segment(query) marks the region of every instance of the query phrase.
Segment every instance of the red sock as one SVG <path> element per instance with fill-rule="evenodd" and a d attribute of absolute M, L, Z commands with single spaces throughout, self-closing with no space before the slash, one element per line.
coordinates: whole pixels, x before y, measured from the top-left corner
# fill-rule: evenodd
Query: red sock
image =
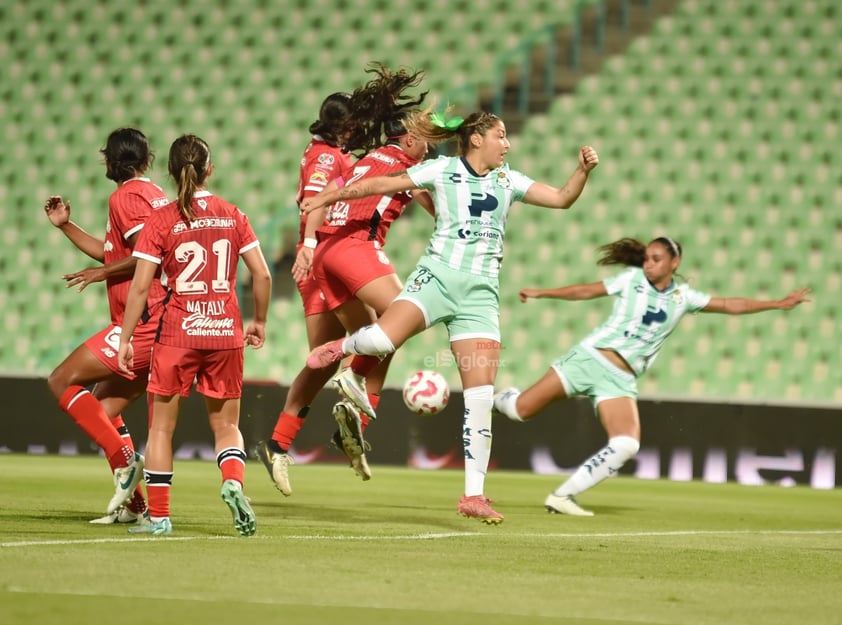
<path fill-rule="evenodd" d="M 350 366 L 353 372 L 366 378 L 381 362 L 381 358 L 377 356 L 365 355 L 355 355 L 351 362 Z"/>
<path fill-rule="evenodd" d="M 133 456 L 133 449 L 126 445 L 123 439 L 114 427 L 104 410 L 101 403 L 84 387 L 76 385 L 72 385 L 64 392 L 59 401 L 59 407 L 71 417 L 79 426 L 97 445 L 103 449 L 112 467 L 125 467 Z"/>
<path fill-rule="evenodd" d="M 244 472 L 246 457 L 245 451 L 241 449 L 232 447 L 221 450 L 217 456 L 217 462 L 221 472 L 223 482 L 227 480 L 233 480 L 238 482 L 242 486 L 244 482 Z"/>
<path fill-rule="evenodd" d="M 123 419 L 121 413 L 113 417 L 110 417 L 110 421 L 113 427 L 124 440 L 125 442 L 134 448 L 129 431 Z"/>
<path fill-rule="evenodd" d="M 130 510 L 138 514 L 142 514 L 147 508 L 146 502 L 140 487 L 138 487 L 130 500 L 125 506 Z"/>
<path fill-rule="evenodd" d="M 368 398 L 372 408 L 376 411 L 379 405 L 381 397 L 379 394 L 367 393 Z M 359 414 L 361 422 L 361 427 L 363 434 L 371 421 L 370 417 L 361 411 Z"/>
<path fill-rule="evenodd" d="M 283 411 L 279 416 L 272 434 L 272 439 L 277 442 L 281 449 L 288 451 L 304 422 L 304 417 L 300 417 Z M 302 411 L 305 415 L 307 411 Z"/>
<path fill-rule="evenodd" d="M 144 472 L 147 489 L 149 505 L 149 515 L 154 519 L 160 519 L 170 516 L 170 496 L 173 474 L 172 472 L 154 472 L 146 470 Z"/>

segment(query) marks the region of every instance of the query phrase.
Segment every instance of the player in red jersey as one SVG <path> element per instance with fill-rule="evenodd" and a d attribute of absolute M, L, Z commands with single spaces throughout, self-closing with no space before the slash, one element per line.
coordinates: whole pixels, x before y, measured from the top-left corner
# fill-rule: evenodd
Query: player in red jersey
<path fill-rule="evenodd" d="M 403 93 L 407 88 L 418 86 L 422 72 L 410 73 L 404 70 L 392 72 L 378 63 L 366 71 L 375 75 L 373 79 L 350 94 L 334 93 L 322 103 L 319 119 L 309 127 L 313 139 L 305 152 L 300 173 L 298 204 L 322 191 L 331 181 L 342 184 L 351 177 L 352 160 L 347 153 L 368 152 L 382 144 L 383 124 L 404 108 L 420 104 L 426 94 L 414 98 Z M 288 476 L 288 468 L 294 461 L 288 450 L 305 420 L 311 402 L 336 371 L 336 367 L 314 372 L 304 367 L 292 383 L 270 439 L 257 444 L 253 452 L 261 459 L 277 489 L 285 495 L 290 495 L 292 491 Z M 331 340 L 345 336 L 346 329 L 331 311 L 312 276 L 293 273 L 304 303 L 308 341 L 312 350 L 324 336 Z M 317 244 L 315 236 L 304 236 L 306 218 L 302 216 L 298 254 L 314 250 Z"/>
<path fill-rule="evenodd" d="M 126 372 L 133 370 L 133 334 L 141 319 L 144 304 L 159 267 L 167 277 L 168 289 L 155 344 L 147 389 L 154 397 L 148 438 L 145 477 L 149 502 L 149 520 L 130 530 L 134 533 L 168 534 L 172 532 L 169 501 L 173 474 L 172 438 L 182 397 L 188 397 L 195 379 L 198 392 L 204 395 L 222 479 L 221 496 L 232 512 L 235 527 L 241 535 L 253 535 L 257 520 L 242 490 L 246 457 L 239 421 L 243 379 L 244 343 L 256 349 L 262 347 L 271 293 L 271 275 L 254 232 L 245 215 L 236 206 L 210 193 L 204 186 L 213 169 L 208 144 L 196 135 L 183 135 L 170 148 L 168 170 L 178 186 L 178 200 L 153 213 L 133 252 L 138 261 L 128 298 L 119 348 L 119 363 Z M 251 273 L 255 314 L 245 333 L 236 291 L 237 266 L 240 255 Z"/>
<path fill-rule="evenodd" d="M 342 201 L 315 211 L 308 217 L 305 236 L 315 236 L 319 243 L 314 253 L 301 249 L 296 260 L 294 278 L 300 279 L 312 270 L 329 310 L 334 311 L 348 332 L 352 332 L 375 321 L 401 291 L 402 284 L 384 250 L 387 230 L 414 198 L 430 213 L 434 214 L 433 200 L 428 192 L 420 190 L 414 193 L 403 192 L 392 195 L 378 195 L 347 202 Z M 424 159 L 428 150 L 427 142 L 407 132 L 400 119 L 396 118 L 385 123 L 386 144 L 363 157 L 356 165 L 348 183 L 367 177 L 386 175 L 402 171 Z M 374 415 L 358 412 L 350 402 L 339 402 L 334 409 L 334 415 L 340 427 L 336 444 L 344 450 L 356 472 L 366 481 L 372 475 L 365 455 L 364 433 Z M 382 359 L 375 356 L 355 356 L 350 364 L 352 372 L 361 378 L 367 378 L 367 390 L 376 407 L 392 355 Z"/>
<path fill-rule="evenodd" d="M 121 414 L 126 407 L 144 393 L 152 343 L 164 290 L 157 280 L 153 286 L 143 320 L 135 339 L 137 355 L 131 378 L 121 371 L 117 359 L 117 350 L 127 294 L 136 263 L 132 255 L 132 249 L 152 211 L 168 202 L 163 190 L 144 176 L 153 158 L 149 142 L 141 131 L 131 128 L 121 128 L 111 133 L 102 152 L 105 158 L 106 176 L 119 186 L 109 198 L 108 221 L 104 240 L 90 234 L 70 220 L 70 202 L 52 195 L 44 205 L 47 217 L 82 251 L 103 265 L 64 275 L 68 287 L 78 286 L 79 292 L 94 282 L 106 281 L 111 323 L 74 350 L 48 377 L 48 387 L 62 409 L 103 449 L 114 474 L 115 494 L 108 506 L 106 516 L 90 522 L 95 523 L 135 522 L 147 507 L 138 483 L 142 475 L 143 459 L 136 451 Z M 86 389 L 93 384 L 93 392 Z"/>
<path fill-rule="evenodd" d="M 351 93 L 337 92 L 327 97 L 320 106 L 319 118 L 308 127 L 312 137 L 301 159 L 297 197 L 298 204 L 324 189 L 331 180 L 349 177 L 354 160 L 345 146 L 351 134 L 352 116 Z M 286 496 L 292 493 L 288 478 L 288 466 L 295 462 L 287 452 L 293 439 L 302 426 L 309 411 L 310 404 L 335 371 L 336 367 L 317 372 L 307 371 L 306 367 L 301 369 L 289 389 L 271 439 L 258 442 L 253 451 L 266 467 L 276 487 Z M 343 326 L 327 307 L 315 282 L 308 277 L 296 281 L 304 309 L 306 331 L 310 348 L 322 337 L 340 337 L 346 335 Z M 302 214 L 296 253 L 303 248 L 313 249 L 316 239 L 304 237 L 306 219 Z"/>

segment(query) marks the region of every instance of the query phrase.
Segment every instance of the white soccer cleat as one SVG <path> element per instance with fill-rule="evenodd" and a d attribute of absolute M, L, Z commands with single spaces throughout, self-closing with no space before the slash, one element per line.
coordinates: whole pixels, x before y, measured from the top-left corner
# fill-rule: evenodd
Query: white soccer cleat
<path fill-rule="evenodd" d="M 90 524 L 101 524 L 105 525 L 114 524 L 129 524 L 136 523 L 141 515 L 125 507 L 121 507 L 116 511 L 99 518 L 89 521 Z"/>
<path fill-rule="evenodd" d="M 371 404 L 366 391 L 366 385 L 364 377 L 353 372 L 349 366 L 334 377 L 339 391 L 342 396 L 354 405 L 357 409 L 365 414 L 372 420 L 376 419 L 376 414 Z"/>
<path fill-rule="evenodd" d="M 255 446 L 254 451 L 255 455 L 259 458 L 265 467 L 277 490 L 285 496 L 289 496 L 293 493 L 289 477 L 288 467 L 295 464 L 293 457 L 288 453 L 279 453 L 272 450 L 268 445 L 268 441 L 261 441 Z"/>
<path fill-rule="evenodd" d="M 365 455 L 366 451 L 370 449 L 370 445 L 363 439 L 362 426 L 359 415 L 354 406 L 346 401 L 336 403 L 333 409 L 333 415 L 339 427 L 338 431 L 333 434 L 332 443 L 348 457 L 352 469 L 365 481 L 369 480 L 372 474 Z"/>
<path fill-rule="evenodd" d="M 564 514 L 575 516 L 590 517 L 595 516 L 593 512 L 580 507 L 572 495 L 564 496 L 559 496 L 552 493 L 546 497 L 544 504 L 549 513 Z"/>
<path fill-rule="evenodd" d="M 135 452 L 133 459 L 129 462 L 128 466 L 115 469 L 113 475 L 115 488 L 115 492 L 106 509 L 106 514 L 112 514 L 131 499 L 133 493 L 143 477 L 144 461 L 144 457 L 140 454 Z"/>

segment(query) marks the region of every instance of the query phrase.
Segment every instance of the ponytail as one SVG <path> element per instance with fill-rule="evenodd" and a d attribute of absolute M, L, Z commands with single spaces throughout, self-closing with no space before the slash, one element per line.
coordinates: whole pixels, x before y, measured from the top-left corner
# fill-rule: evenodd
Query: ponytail
<path fill-rule="evenodd" d="M 204 140 L 194 135 L 183 135 L 174 141 L 170 149 L 168 168 L 170 174 L 177 184 L 177 204 L 180 211 L 186 220 L 191 221 L 195 219 L 192 203 L 195 193 L 204 186 L 211 165 L 210 148 Z"/>
<path fill-rule="evenodd" d="M 623 238 L 619 240 L 599 247 L 598 250 L 603 254 L 596 264 L 603 266 L 608 265 L 622 265 L 638 267 L 642 267 L 644 262 L 646 250 L 646 245 L 634 238 Z"/>
<path fill-rule="evenodd" d="M 192 205 L 193 197 L 198 187 L 196 167 L 191 163 L 187 163 L 180 171 L 177 182 L 178 196 L 177 203 L 179 210 L 187 221 L 191 221 L 196 218 Z"/>
<path fill-rule="evenodd" d="M 600 265 L 622 265 L 642 267 L 646 256 L 647 245 L 634 238 L 623 238 L 617 241 L 598 247 L 603 254 L 596 264 Z M 661 236 L 652 240 L 649 244 L 656 243 L 662 245 L 673 258 L 682 258 L 682 247 L 677 241 L 665 236 Z"/>
<path fill-rule="evenodd" d="M 470 146 L 470 137 L 474 134 L 484 135 L 489 129 L 502 120 L 495 114 L 480 111 L 470 114 L 467 118 L 455 117 L 446 120 L 445 114 L 433 112 L 431 107 L 421 111 L 415 111 L 408 116 L 405 123 L 408 132 L 431 144 L 437 144 L 456 138 L 459 155 L 466 155 Z"/>

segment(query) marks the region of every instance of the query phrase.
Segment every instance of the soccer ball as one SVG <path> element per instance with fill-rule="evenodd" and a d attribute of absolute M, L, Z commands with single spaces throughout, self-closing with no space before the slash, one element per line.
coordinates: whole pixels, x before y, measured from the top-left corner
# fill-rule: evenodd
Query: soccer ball
<path fill-rule="evenodd" d="M 447 382 L 440 373 L 430 370 L 424 370 L 414 373 L 406 382 L 403 389 L 403 398 L 408 410 L 421 415 L 435 415 L 444 409 L 448 403 L 450 392 Z"/>

